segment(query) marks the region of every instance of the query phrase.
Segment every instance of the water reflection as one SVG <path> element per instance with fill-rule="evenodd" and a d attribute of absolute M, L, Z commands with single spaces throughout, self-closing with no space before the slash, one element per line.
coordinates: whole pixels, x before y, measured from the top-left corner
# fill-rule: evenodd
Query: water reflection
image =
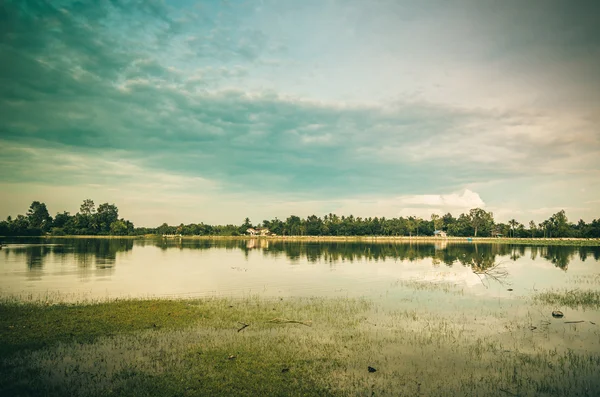
<path fill-rule="evenodd" d="M 130 239 L 69 239 L 53 240 L 31 239 L 13 239 L 8 241 L 2 249 L 6 261 L 13 261 L 26 263 L 29 271 L 41 271 L 44 267 L 46 260 L 50 259 L 63 263 L 76 263 L 79 268 L 111 269 L 115 266 L 118 253 L 130 251 L 133 249 L 134 241 Z"/>
<path fill-rule="evenodd" d="M 485 270 L 504 260 L 516 261 L 526 256 L 528 250 L 531 259 L 543 258 L 557 267 L 566 271 L 570 262 L 577 257 L 584 262 L 591 255 L 596 261 L 600 260 L 600 247 L 554 246 L 533 246 L 498 244 L 466 244 L 442 242 L 408 244 L 404 243 L 329 242 L 270 241 L 265 239 L 251 239 L 249 240 L 184 240 L 172 241 L 164 240 L 159 243 L 163 250 L 173 247 L 192 249 L 210 249 L 219 248 L 229 250 L 239 249 L 247 253 L 252 250 L 259 250 L 266 256 L 284 256 L 292 262 L 305 260 L 311 263 L 326 262 L 333 264 L 341 262 L 399 260 L 415 261 L 432 258 L 434 265 L 443 264 L 450 267 L 457 263 L 480 270 Z"/>
<path fill-rule="evenodd" d="M 404 287 L 391 290 L 397 282 L 442 283 L 469 288 L 473 293 L 494 296 L 509 294 L 508 289 L 525 293 L 535 288 L 568 286 L 567 268 L 573 277 L 593 276 L 597 270 L 596 262 L 583 265 L 583 261 L 594 262 L 600 260 L 600 247 L 536 246 L 520 246 L 447 242 L 397 243 L 287 241 L 260 239 L 233 240 L 219 239 L 12 239 L 0 251 L 0 294 L 54 291 L 77 293 L 88 291 L 95 297 L 111 296 L 182 295 L 189 296 L 258 294 L 272 296 L 323 296 L 328 295 L 378 296 L 388 292 L 398 299 L 405 299 Z"/>
<path fill-rule="evenodd" d="M 247 259 L 252 251 L 261 252 L 264 257 L 284 257 L 293 264 L 306 261 L 310 263 L 324 262 L 333 265 L 346 262 L 365 261 L 418 261 L 431 258 L 434 266 L 443 265 L 451 268 L 457 264 L 479 271 L 483 271 L 492 267 L 502 261 L 516 261 L 528 255 L 533 261 L 542 258 L 559 268 L 566 271 L 570 262 L 577 257 L 584 262 L 589 256 L 600 261 L 600 247 L 550 246 L 532 246 L 497 244 L 471 244 L 449 243 L 445 241 L 426 243 L 413 243 L 321 242 L 281 241 L 270 241 L 265 239 L 231 240 L 219 239 L 215 240 L 155 239 L 140 240 L 124 239 L 14 239 L 6 242 L 2 251 L 6 261 L 11 255 L 13 260 L 26 264 L 28 271 L 39 272 L 44 268 L 45 261 L 49 258 L 59 262 L 75 262 L 80 269 L 92 268 L 103 270 L 110 270 L 116 265 L 118 255 L 131 251 L 136 247 L 154 246 L 164 251 L 175 249 L 184 250 L 204 250 L 219 249 L 227 251 L 242 251 Z"/>

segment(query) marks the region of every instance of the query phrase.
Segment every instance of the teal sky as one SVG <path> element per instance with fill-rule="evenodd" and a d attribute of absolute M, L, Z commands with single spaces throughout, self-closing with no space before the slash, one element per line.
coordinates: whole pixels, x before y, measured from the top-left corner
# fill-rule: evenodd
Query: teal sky
<path fill-rule="evenodd" d="M 84 198 L 117 204 L 121 214 L 139 226 L 184 222 L 239 223 L 248 215 L 254 223 L 277 216 L 335 213 L 359 216 L 429 215 L 433 213 L 459 213 L 477 206 L 494 212 L 496 220 L 540 221 L 563 208 L 572 220 L 600 218 L 600 2 L 540 0 L 374 1 L 188 1 L 132 0 L 66 1 L 4 0 L 0 2 L 0 217 L 25 212 L 33 199 L 46 202 L 52 214 L 64 210 L 76 212 Z"/>

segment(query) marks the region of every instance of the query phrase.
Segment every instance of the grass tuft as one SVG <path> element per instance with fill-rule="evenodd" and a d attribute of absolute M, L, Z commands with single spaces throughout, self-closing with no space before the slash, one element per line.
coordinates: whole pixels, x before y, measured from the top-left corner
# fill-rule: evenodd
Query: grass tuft
<path fill-rule="evenodd" d="M 583 290 L 575 289 L 577 290 L 547 291 L 536 293 L 533 297 L 534 301 L 540 302 L 552 305 L 559 305 L 574 308 L 591 308 L 596 309 L 600 308 L 600 291 L 592 290 Z"/>

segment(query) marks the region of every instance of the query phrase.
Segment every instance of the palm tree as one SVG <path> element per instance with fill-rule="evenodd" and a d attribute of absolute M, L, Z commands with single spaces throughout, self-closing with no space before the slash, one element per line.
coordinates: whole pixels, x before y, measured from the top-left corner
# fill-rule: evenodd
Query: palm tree
<path fill-rule="evenodd" d="M 532 219 L 529 223 L 529 226 L 531 233 L 532 238 L 534 238 L 534 234 L 536 227 L 536 225 L 534 221 Z"/>
<path fill-rule="evenodd" d="M 513 218 L 508 222 L 511 227 L 512 232 L 512 236 L 514 239 L 515 235 L 515 228 L 518 224 L 518 222 Z"/>
<path fill-rule="evenodd" d="M 440 218 L 441 217 L 437 214 L 432 214 L 431 217 L 431 221 L 433 222 L 434 230 L 438 230 L 437 227 L 437 222 Z"/>

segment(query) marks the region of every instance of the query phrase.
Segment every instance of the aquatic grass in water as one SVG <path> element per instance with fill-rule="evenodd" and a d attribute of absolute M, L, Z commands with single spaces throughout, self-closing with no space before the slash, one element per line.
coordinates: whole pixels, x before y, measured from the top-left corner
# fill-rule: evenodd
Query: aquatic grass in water
<path fill-rule="evenodd" d="M 412 289 L 416 291 L 443 292 L 449 294 L 464 295 L 464 288 L 459 285 L 452 283 L 442 281 L 436 282 L 417 280 L 402 280 L 400 279 L 392 283 L 391 287 L 403 287 Z"/>
<path fill-rule="evenodd" d="M 545 303 L 551 305 L 560 305 L 572 308 L 576 308 L 580 307 L 586 309 L 596 309 L 600 308 L 600 291 L 594 290 L 581 290 L 577 289 L 575 290 L 571 290 L 553 291 L 553 290 L 536 293 L 533 297 L 534 301 Z"/>
<path fill-rule="evenodd" d="M 581 331 L 573 331 L 560 323 L 554 323 L 541 333 L 529 327 L 544 320 L 534 311 L 523 316 L 510 306 L 500 310 L 455 311 L 446 313 L 433 312 L 420 308 L 385 310 L 367 301 L 343 299 L 267 299 L 249 297 L 245 299 L 161 300 L 111 302 L 88 305 L 36 306 L 36 317 L 29 316 L 32 304 L 21 305 L 26 311 L 19 313 L 17 304 L 2 304 L 0 310 L 27 327 L 41 324 L 45 318 L 61 324 L 61 336 L 86 321 L 94 337 L 51 338 L 44 348 L 38 349 L 27 343 L 43 334 L 41 327 L 27 332 L 25 341 L 7 337 L 3 327 L 0 342 L 13 354 L 1 360 L 0 395 L 70 395 L 93 396 L 118 395 L 411 395 L 545 395 L 597 395 L 600 391 L 600 381 L 597 377 L 600 360 L 597 331 L 592 332 L 585 349 L 577 350 L 572 347 L 581 343 Z M 178 310 L 185 315 L 168 327 L 145 327 L 152 307 L 160 308 L 161 316 Z M 129 314 L 132 327 L 111 334 L 93 333 L 103 324 L 111 330 L 128 323 L 121 317 L 104 317 L 112 308 L 115 313 Z M 312 321 L 312 327 L 282 320 Z M 563 344 L 549 345 L 548 340 L 562 340 Z M 48 323 L 47 333 L 52 333 L 52 323 Z M 241 322 L 250 325 L 239 331 Z M 368 372 L 367 366 L 375 368 L 376 372 Z"/>
<path fill-rule="evenodd" d="M 592 274 L 588 275 L 577 275 L 572 277 L 571 279 L 571 283 L 581 285 L 583 284 L 588 285 L 600 286 L 600 274 Z"/>

